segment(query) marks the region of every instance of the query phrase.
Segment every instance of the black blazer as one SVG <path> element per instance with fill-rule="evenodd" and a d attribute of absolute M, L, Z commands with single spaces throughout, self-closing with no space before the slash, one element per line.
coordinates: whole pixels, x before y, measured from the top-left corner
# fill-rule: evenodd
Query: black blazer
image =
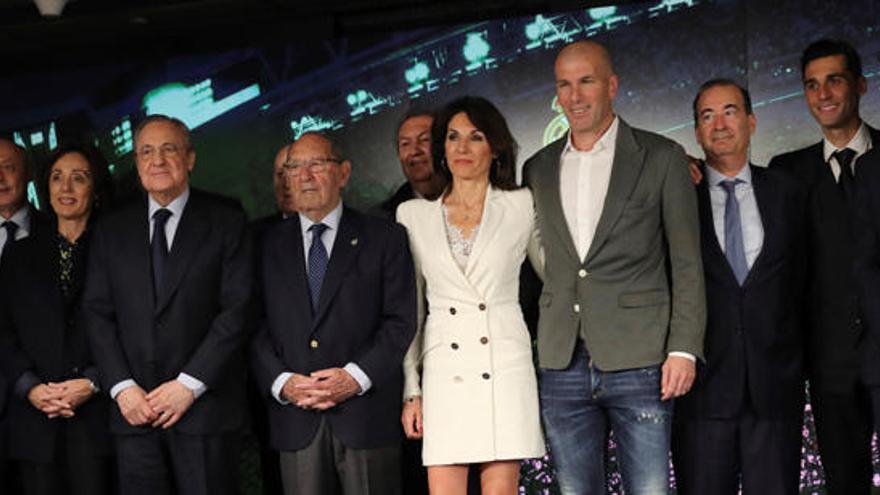
<path fill-rule="evenodd" d="M 843 198 L 830 168 L 824 160 L 822 141 L 811 146 L 777 156 L 770 161 L 770 168 L 782 169 L 800 181 L 807 188 L 808 241 L 806 245 L 809 256 L 808 269 L 808 336 L 807 367 L 812 387 L 833 391 L 849 392 L 860 376 L 867 384 L 880 385 L 880 361 L 876 357 L 880 351 L 873 342 L 865 341 L 864 329 L 853 267 L 855 236 L 851 223 L 853 213 Z M 864 171 L 872 165 L 862 157 L 857 161 L 855 183 L 859 184 Z M 880 145 L 880 132 L 868 127 L 874 147 Z"/>
<path fill-rule="evenodd" d="M 44 232 L 52 233 L 52 226 L 49 217 L 29 205 L 30 213 L 29 237 L 37 235 Z M 13 378 L 8 378 L 0 365 L 0 441 L 2 441 L 3 430 L 6 419 L 4 413 L 6 409 L 7 397 L 11 390 Z M 2 444 L 0 444 L 0 456 L 2 456 L 3 450 Z M 0 261 L 0 266 L 2 266 L 2 261 Z"/>
<path fill-rule="evenodd" d="M 94 355 L 107 390 L 128 377 L 148 391 L 184 372 L 204 382 L 207 390 L 173 428 L 184 434 L 210 434 L 240 430 L 245 424 L 245 391 L 246 363 L 244 355 L 252 283 L 250 243 L 244 214 L 239 203 L 191 188 L 191 193 L 179 223 L 169 256 L 164 297 L 154 303 L 146 197 L 101 219 L 96 227 L 88 265 L 88 275 L 83 300 L 83 310 Z M 133 434 L 149 431 L 151 426 L 131 427 L 116 407 L 112 407 L 111 430 L 117 434 Z"/>
<path fill-rule="evenodd" d="M 272 448 L 285 451 L 298 450 L 308 445 L 316 432 L 322 416 L 326 418 L 335 436 L 347 446 L 353 448 L 372 448 L 397 444 L 401 438 L 400 412 L 402 400 L 402 361 L 416 329 L 416 293 L 413 266 L 404 228 L 394 223 L 344 208 L 322 289 L 319 306 L 314 317 L 311 311 L 299 215 L 292 217 L 271 227 L 264 236 L 261 272 L 264 320 L 252 346 L 252 365 L 260 387 L 268 403 Z M 307 375 L 315 370 L 343 366 L 348 362 L 355 362 L 372 380 L 372 388 L 366 393 L 352 398 L 325 412 L 302 410 L 293 405 L 280 405 L 270 394 L 271 385 L 281 372 L 289 371 Z M 314 349 L 309 343 L 314 339 L 319 343 Z"/>
<path fill-rule="evenodd" d="M 82 276 L 66 302 L 58 286 L 59 252 L 52 232 L 38 232 L 7 247 L 4 252 L 0 278 L 0 357 L 4 373 L 10 378 L 10 386 L 16 388 L 8 410 L 10 455 L 14 458 L 45 463 L 54 460 L 60 429 L 65 428 L 67 438 L 84 446 L 82 451 L 90 451 L 98 455 L 110 453 L 110 440 L 107 424 L 109 402 L 105 394 L 96 394 L 78 408 L 74 417 L 67 419 L 49 419 L 29 402 L 27 395 L 32 387 L 41 383 L 87 377 L 102 388 L 92 357 L 85 332 L 81 324 L 78 303 L 82 287 Z M 81 249 L 88 249 L 88 231 L 80 238 Z"/>
<path fill-rule="evenodd" d="M 764 230 L 762 248 L 742 286 L 737 281 L 716 236 L 707 181 L 703 180 L 697 188 L 700 213 L 702 253 L 706 283 L 708 316 L 705 343 L 705 362 L 698 363 L 696 383 L 690 393 L 676 400 L 676 416 L 719 419 L 736 417 L 749 402 L 760 417 L 799 419 L 803 413 L 804 387 L 803 362 L 803 313 L 806 259 L 803 248 L 806 234 L 806 219 L 803 214 L 806 202 L 806 193 L 797 182 L 780 172 L 750 165 L 754 191 Z"/>
<path fill-rule="evenodd" d="M 880 359 L 880 140 L 877 140 L 870 151 L 861 157 L 857 168 L 856 195 L 856 205 L 854 217 L 857 243 L 856 251 L 855 272 L 858 284 L 863 318 L 867 330 L 865 342 L 866 361 Z"/>

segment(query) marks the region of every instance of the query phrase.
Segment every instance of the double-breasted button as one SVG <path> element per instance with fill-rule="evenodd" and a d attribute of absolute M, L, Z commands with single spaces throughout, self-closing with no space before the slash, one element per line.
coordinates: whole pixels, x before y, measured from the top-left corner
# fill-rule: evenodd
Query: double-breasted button
<path fill-rule="evenodd" d="M 456 313 L 457 312 L 455 307 L 451 307 L 450 306 L 449 311 L 451 315 L 455 315 Z"/>
<path fill-rule="evenodd" d="M 482 378 L 486 380 L 488 380 L 492 377 L 491 376 L 488 372 L 484 372 L 482 375 Z"/>
<path fill-rule="evenodd" d="M 480 343 L 486 345 L 484 344 L 488 344 L 489 340 L 488 337 L 484 336 L 483 335 L 480 339 Z"/>
<path fill-rule="evenodd" d="M 855 327 L 861 326 L 862 322 L 861 318 L 857 317 L 856 317 L 853 322 L 854 326 L 857 326 Z"/>
<path fill-rule="evenodd" d="M 480 303 L 478 306 L 479 310 L 481 311 L 485 311 L 487 306 L 486 305 L 485 303 Z"/>
<path fill-rule="evenodd" d="M 80 367 L 73 367 L 72 370 L 73 374 L 79 374 L 80 369 L 78 368 Z"/>
<path fill-rule="evenodd" d="M 451 348 L 454 350 L 458 350 L 459 348 L 459 344 L 455 342 L 451 343 Z"/>
<path fill-rule="evenodd" d="M 588 272 L 584 269 L 583 268 L 579 270 L 578 273 L 579 278 L 585 278 L 588 274 Z"/>
<path fill-rule="evenodd" d="M 576 302 L 573 306 L 573 312 L 575 313 L 579 313 L 580 311 L 580 305 L 577 303 Z"/>
<path fill-rule="evenodd" d="M 461 383 L 463 382 L 463 378 L 459 376 L 454 376 L 453 378 L 453 382 L 456 383 Z"/>
<path fill-rule="evenodd" d="M 319 347 L 319 343 L 317 339 L 311 339 L 309 343 L 310 347 L 313 349 L 315 349 Z"/>

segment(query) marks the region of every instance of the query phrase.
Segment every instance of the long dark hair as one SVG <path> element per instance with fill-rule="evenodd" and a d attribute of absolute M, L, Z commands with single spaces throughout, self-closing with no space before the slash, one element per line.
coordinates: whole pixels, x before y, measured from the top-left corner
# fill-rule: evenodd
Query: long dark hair
<path fill-rule="evenodd" d="M 485 135 L 491 150 L 496 157 L 490 166 L 489 181 L 492 186 L 501 190 L 513 190 L 519 187 L 516 182 L 516 156 L 518 147 L 503 116 L 495 106 L 485 98 L 473 96 L 465 96 L 454 100 L 443 107 L 438 113 L 433 123 L 431 132 L 433 161 L 435 169 L 445 177 L 452 189 L 452 175 L 447 163 L 445 153 L 445 142 L 449 123 L 454 116 L 463 112 L 478 130 Z"/>

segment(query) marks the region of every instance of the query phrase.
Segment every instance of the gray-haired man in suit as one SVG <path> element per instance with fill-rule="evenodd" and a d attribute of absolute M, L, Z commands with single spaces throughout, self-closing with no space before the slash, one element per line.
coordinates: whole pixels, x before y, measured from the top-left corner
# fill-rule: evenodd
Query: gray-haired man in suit
<path fill-rule="evenodd" d="M 563 47 L 555 62 L 556 91 L 571 131 L 527 160 L 523 178 L 534 194 L 547 262 L 544 288 L 541 295 L 538 340 L 542 415 L 563 494 L 603 493 L 605 484 L 603 454 L 608 428 L 613 428 L 619 449 L 619 461 L 627 494 L 667 493 L 672 399 L 688 392 L 695 377 L 695 359 L 702 357 L 706 313 L 696 196 L 687 171 L 685 153 L 679 145 L 660 136 L 632 128 L 614 114 L 612 104 L 619 83 L 606 48 L 591 41 L 579 41 Z"/>

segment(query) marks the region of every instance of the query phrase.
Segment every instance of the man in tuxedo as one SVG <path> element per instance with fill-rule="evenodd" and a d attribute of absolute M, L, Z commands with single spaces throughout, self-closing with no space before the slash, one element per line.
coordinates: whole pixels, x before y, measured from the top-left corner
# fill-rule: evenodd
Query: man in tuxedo
<path fill-rule="evenodd" d="M 748 91 L 730 79 L 713 79 L 702 85 L 693 103 L 696 139 L 705 152 L 704 180 L 697 186 L 708 314 L 704 363 L 698 363 L 696 380 L 691 392 L 677 400 L 673 428 L 673 453 L 678 494 L 738 494 L 741 480 L 743 493 L 798 494 L 799 488 L 801 433 L 804 397 L 802 320 L 806 259 L 803 246 L 806 241 L 805 194 L 798 183 L 781 172 L 749 164 L 749 142 L 757 124 Z"/>
<path fill-rule="evenodd" d="M 238 203 L 191 188 L 188 178 L 197 160 L 186 125 L 176 119 L 156 114 L 147 118 L 135 132 L 135 153 L 138 175 L 147 196 L 101 219 L 94 234 L 82 304 L 93 352 L 102 378 L 117 406 L 111 413 L 111 430 L 116 440 L 121 491 L 127 494 L 171 493 L 206 494 L 237 493 L 238 436 L 245 423 L 246 324 L 251 288 L 251 254 L 244 213 Z"/>
<path fill-rule="evenodd" d="M 819 447 L 829 494 L 869 494 L 872 473 L 870 445 L 874 424 L 871 411 L 872 393 L 880 383 L 880 365 L 878 343 L 866 335 L 861 314 L 864 309 L 859 303 L 853 269 L 855 233 L 850 220 L 854 213 L 853 188 L 861 179 L 862 168 L 872 166 L 862 157 L 880 141 L 880 132 L 868 126 L 859 116 L 859 102 L 867 87 L 859 55 L 847 42 L 821 39 L 808 46 L 802 56 L 801 63 L 804 91 L 808 109 L 822 130 L 823 139 L 814 145 L 774 157 L 769 167 L 784 170 L 799 180 L 807 190 L 810 198 L 805 214 L 808 219 L 810 234 L 806 248 L 810 254 L 809 270 L 807 368 Z"/>
<path fill-rule="evenodd" d="M 399 123 L 396 134 L 395 142 L 402 172 L 407 181 L 396 191 L 394 195 L 379 205 L 377 213 L 390 219 L 395 219 L 397 206 L 406 201 L 417 197 L 429 199 L 433 199 L 440 195 L 446 185 L 444 177 L 434 171 L 431 149 L 431 129 L 434 117 L 433 112 L 421 109 L 413 109 L 406 113 Z"/>
<path fill-rule="evenodd" d="M 400 468 L 402 361 L 415 331 L 416 297 L 413 266 L 403 228 L 390 221 L 364 215 L 343 205 L 340 194 L 351 174 L 351 164 L 327 136 L 307 132 L 291 145 L 283 169 L 292 182 L 296 214 L 270 227 L 263 239 L 260 272 L 263 320 L 252 346 L 252 364 L 259 385 L 268 400 L 271 445 L 278 451 L 285 494 L 400 493 Z"/>
<path fill-rule="evenodd" d="M 524 180 L 534 195 L 546 262 L 544 286 L 539 302 L 538 345 L 542 415 L 563 494 L 604 493 L 604 449 L 609 427 L 614 429 L 625 490 L 629 493 L 667 493 L 669 484 L 668 463 L 673 399 L 688 392 L 695 376 L 695 359 L 702 357 L 706 314 L 696 195 L 688 176 L 684 151 L 679 145 L 656 134 L 632 128 L 614 113 L 612 103 L 619 87 L 610 56 L 604 47 L 592 41 L 579 41 L 562 48 L 555 62 L 556 93 L 571 128 L 566 136 L 545 147 L 525 163 Z"/>

